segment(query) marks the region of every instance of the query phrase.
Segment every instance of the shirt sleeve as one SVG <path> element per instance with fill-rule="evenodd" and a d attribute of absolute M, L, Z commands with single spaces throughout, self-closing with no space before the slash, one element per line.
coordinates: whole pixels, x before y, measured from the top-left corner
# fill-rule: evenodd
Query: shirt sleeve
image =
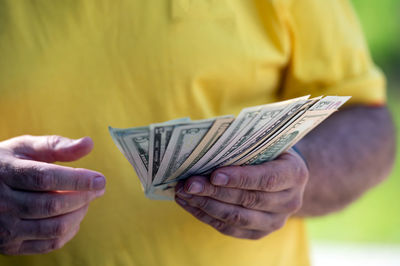
<path fill-rule="evenodd" d="M 362 104 L 381 105 L 386 102 L 386 84 L 384 75 L 373 63 L 357 17 L 353 8 L 347 0 L 293 0 L 288 3 L 286 16 L 291 39 L 291 59 L 283 83 L 280 97 L 285 98 L 291 98 L 309 94 L 313 96 L 326 95 L 347 95 L 352 97 L 348 104 Z"/>

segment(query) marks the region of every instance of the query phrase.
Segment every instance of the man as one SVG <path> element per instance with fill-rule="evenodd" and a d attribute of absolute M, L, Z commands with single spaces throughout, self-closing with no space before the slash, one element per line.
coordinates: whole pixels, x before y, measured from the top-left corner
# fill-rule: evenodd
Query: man
<path fill-rule="evenodd" d="M 0 139 L 0 252 L 7 255 L 38 254 L 34 256 L 1 256 L 0 265 L 299 265 L 309 265 L 307 243 L 302 216 L 316 216 L 339 210 L 386 177 L 393 163 L 394 139 L 392 123 L 385 105 L 384 78 L 372 63 L 353 10 L 347 1 L 326 0 L 234 1 L 169 0 L 157 1 L 93 1 L 3 1 L 1 9 L 0 50 L 2 61 L 0 72 Z M 150 201 L 144 197 L 137 180 L 128 164 L 115 147 L 106 129 L 107 125 L 120 127 L 139 126 L 185 116 L 197 119 L 239 112 L 241 108 L 306 95 L 352 95 L 350 103 L 298 143 L 296 151 L 291 150 L 274 161 L 257 166 L 220 168 L 208 177 L 192 177 L 177 187 L 176 201 L 186 212 L 173 202 Z M 104 193 L 105 182 L 104 176 L 108 177 L 107 194 L 100 200 L 92 201 Z M 61 166 L 52 163 L 74 161 L 84 157 L 81 161 Z M 92 137 L 73 140 L 61 136 L 75 138 L 86 135 Z"/>

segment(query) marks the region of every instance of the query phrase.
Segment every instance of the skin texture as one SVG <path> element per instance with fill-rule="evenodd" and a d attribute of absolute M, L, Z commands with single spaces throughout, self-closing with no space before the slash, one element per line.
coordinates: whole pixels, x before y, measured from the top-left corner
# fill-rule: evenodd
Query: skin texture
<path fill-rule="evenodd" d="M 13 255 L 45 253 L 60 248 L 74 237 L 79 230 L 79 226 L 87 211 L 90 202 L 104 194 L 105 180 L 103 174 L 90 170 L 66 167 L 50 164 L 56 161 L 74 161 L 88 154 L 93 149 L 93 141 L 88 137 L 77 140 L 73 140 L 57 136 L 21 136 L 0 143 L 0 254 Z"/>
<path fill-rule="evenodd" d="M 259 239 L 281 228 L 290 216 L 313 216 L 322 215 L 342 209 L 356 199 L 366 191 L 386 178 L 393 165 L 395 150 L 395 137 L 393 125 L 389 112 L 385 107 L 354 106 L 337 112 L 299 142 L 297 146 L 306 161 L 294 151 L 290 150 L 273 161 L 255 166 L 235 166 L 225 167 L 215 170 L 210 177 L 194 176 L 178 184 L 176 191 L 176 202 L 185 210 L 201 221 L 211 226 L 223 234 L 239 238 L 252 239 Z"/>
<path fill-rule="evenodd" d="M 331 117 L 321 126 L 310 132 L 297 146 L 305 158 L 309 165 L 310 178 L 305 191 L 303 208 L 296 215 L 305 216 L 315 216 L 324 215 L 342 209 L 358 198 L 366 191 L 387 178 L 393 166 L 396 150 L 395 130 L 390 113 L 386 107 L 372 107 L 358 106 L 344 109 Z"/>
<path fill-rule="evenodd" d="M 294 215 L 305 216 L 323 215 L 341 209 L 384 179 L 389 173 L 393 163 L 395 150 L 394 131 L 390 115 L 386 108 L 358 106 L 339 111 L 305 137 L 297 146 L 306 160 L 293 150 L 289 150 L 274 161 L 255 166 L 236 166 L 220 168 L 213 172 L 210 177 L 195 176 L 177 185 L 176 202 L 184 209 L 203 222 L 213 227 L 221 233 L 238 238 L 259 239 L 282 227 L 288 218 Z M 50 164 L 56 161 L 74 161 L 88 154 L 94 145 L 90 138 L 72 140 L 58 136 L 21 136 L 0 143 L 0 253 L 10 255 L 45 253 L 62 247 L 75 236 L 92 200 L 104 194 L 105 179 L 102 174 L 91 170 L 66 167 Z"/>

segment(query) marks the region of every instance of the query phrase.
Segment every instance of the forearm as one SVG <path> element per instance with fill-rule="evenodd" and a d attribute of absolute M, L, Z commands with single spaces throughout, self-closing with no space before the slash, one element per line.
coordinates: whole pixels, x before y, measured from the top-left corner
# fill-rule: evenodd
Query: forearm
<path fill-rule="evenodd" d="M 341 110 L 334 114 L 318 127 L 311 132 L 297 144 L 297 148 L 301 151 L 309 166 L 310 177 L 305 190 L 302 209 L 296 215 L 303 216 L 314 216 L 323 215 L 343 208 L 361 195 L 367 190 L 380 182 L 387 177 L 392 167 L 395 155 L 395 138 L 394 127 L 388 110 L 384 107 L 375 107 L 357 106 Z"/>

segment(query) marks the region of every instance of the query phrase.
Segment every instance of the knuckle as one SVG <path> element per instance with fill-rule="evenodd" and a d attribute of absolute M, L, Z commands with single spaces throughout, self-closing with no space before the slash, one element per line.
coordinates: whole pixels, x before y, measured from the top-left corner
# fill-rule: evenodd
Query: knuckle
<path fill-rule="evenodd" d="M 290 173 L 294 177 L 296 186 L 297 185 L 302 185 L 306 183 L 308 179 L 309 173 L 307 167 L 298 163 L 296 164 L 295 164 Z"/>
<path fill-rule="evenodd" d="M 253 180 L 249 174 L 248 173 L 247 169 L 243 168 L 243 172 L 242 170 L 239 176 L 239 181 L 238 187 L 251 187 L 252 185 L 252 180 Z"/>
<path fill-rule="evenodd" d="M 198 201 L 197 202 L 198 209 L 199 208 L 204 210 L 209 209 L 210 205 L 210 201 L 209 198 L 205 197 L 199 197 Z"/>
<path fill-rule="evenodd" d="M 9 180 L 13 183 L 21 182 L 25 182 L 29 180 L 29 170 L 26 169 L 22 167 L 8 164 L 4 165 L 3 164 L 1 172 L 3 173 L 5 180 Z"/>
<path fill-rule="evenodd" d="M 290 212 L 295 212 L 300 209 L 302 205 L 302 201 L 300 197 L 296 197 L 290 200 L 286 203 L 286 210 Z"/>
<path fill-rule="evenodd" d="M 59 214 L 62 208 L 62 206 L 61 202 L 55 199 L 46 199 L 48 200 L 44 200 L 44 202 L 42 205 L 42 210 L 44 214 L 50 215 Z"/>
<path fill-rule="evenodd" d="M 305 184 L 307 182 L 309 174 L 308 169 L 304 168 L 306 167 L 301 167 L 299 166 L 297 170 L 297 176 L 299 177 L 298 179 L 300 184 Z"/>
<path fill-rule="evenodd" d="M 222 223 L 220 226 L 219 230 L 218 228 L 217 230 L 221 233 L 225 235 L 234 236 L 234 229 L 229 225 L 225 223 Z"/>
<path fill-rule="evenodd" d="M 227 225 L 227 224 L 219 220 L 214 219 L 211 223 L 210 221 L 210 225 L 216 229 L 217 230 L 221 232 L 222 232 L 226 229 Z"/>
<path fill-rule="evenodd" d="M 231 191 L 231 189 L 222 187 L 214 186 L 212 186 L 211 191 L 209 196 L 212 198 L 217 199 L 223 200 L 224 201 L 226 199 L 232 198 Z"/>
<path fill-rule="evenodd" d="M 72 179 L 72 185 L 75 190 L 81 190 L 83 188 L 90 189 L 92 186 L 91 179 L 89 178 L 76 178 Z M 72 171 L 77 171 L 80 169 L 72 169 Z M 78 174 L 80 173 L 76 172 L 76 176 L 80 175 Z"/>
<path fill-rule="evenodd" d="M 49 240 L 48 244 L 44 247 L 41 253 L 48 253 L 55 250 L 62 248 L 63 244 L 60 239 L 52 239 L 54 240 Z"/>
<path fill-rule="evenodd" d="M 282 228 L 285 224 L 286 220 L 284 219 L 280 219 L 276 221 L 274 221 L 271 225 L 271 229 L 272 231 L 276 231 Z"/>
<path fill-rule="evenodd" d="M 210 196 L 215 198 L 216 197 L 220 196 L 221 195 L 221 191 L 220 187 L 211 185 L 210 188 Z"/>
<path fill-rule="evenodd" d="M 64 241 L 63 241 L 60 239 L 56 239 L 55 241 L 54 239 L 51 249 L 53 250 L 57 250 L 61 248 L 65 245 Z"/>
<path fill-rule="evenodd" d="M 89 186 L 86 186 L 87 182 L 86 180 L 79 180 L 79 178 L 74 178 L 69 180 L 71 188 L 74 190 L 79 190 L 80 187 L 82 187 L 82 185 L 86 185 L 84 186 L 87 187 Z"/>
<path fill-rule="evenodd" d="M 232 210 L 234 211 L 230 211 L 223 214 L 223 220 L 227 222 L 226 223 L 234 225 L 245 226 L 247 226 L 249 223 L 248 219 L 247 219 L 242 215 L 240 211 L 236 210 Z"/>
<path fill-rule="evenodd" d="M 246 208 L 251 209 L 255 208 L 259 205 L 260 201 L 260 194 L 254 191 L 244 191 L 242 194 L 241 199 L 240 201 L 242 206 Z"/>
<path fill-rule="evenodd" d="M 49 149 L 50 150 L 54 150 L 57 146 L 62 140 L 62 137 L 57 135 L 50 135 L 49 137 L 48 135 L 47 141 L 47 145 Z"/>
<path fill-rule="evenodd" d="M 42 190 L 47 190 L 51 188 L 53 180 L 54 180 L 54 175 L 52 171 L 49 171 L 41 167 L 32 167 L 29 171 L 24 173 L 26 175 L 24 179 L 31 179 L 33 189 Z"/>
<path fill-rule="evenodd" d="M 67 223 L 63 221 L 59 221 L 54 224 L 52 235 L 56 237 L 62 236 L 66 234 L 68 232 L 69 228 L 68 224 Z"/>
<path fill-rule="evenodd" d="M 259 183 L 259 188 L 264 191 L 270 191 L 274 190 L 277 186 L 279 181 L 279 175 L 275 172 L 271 172 L 267 174 L 266 173 L 261 176 Z"/>
<path fill-rule="evenodd" d="M 193 215 L 200 220 L 202 220 L 205 216 L 206 215 L 202 210 L 198 209 L 197 209 L 193 211 Z"/>
<path fill-rule="evenodd" d="M 26 169 L 23 168 L 19 166 L 14 165 L 11 163 L 0 163 L 0 178 L 5 181 L 1 182 L 2 189 L 6 189 L 7 185 L 11 185 L 16 184 L 22 182 L 26 182 L 26 177 L 30 176 L 26 173 Z"/>

